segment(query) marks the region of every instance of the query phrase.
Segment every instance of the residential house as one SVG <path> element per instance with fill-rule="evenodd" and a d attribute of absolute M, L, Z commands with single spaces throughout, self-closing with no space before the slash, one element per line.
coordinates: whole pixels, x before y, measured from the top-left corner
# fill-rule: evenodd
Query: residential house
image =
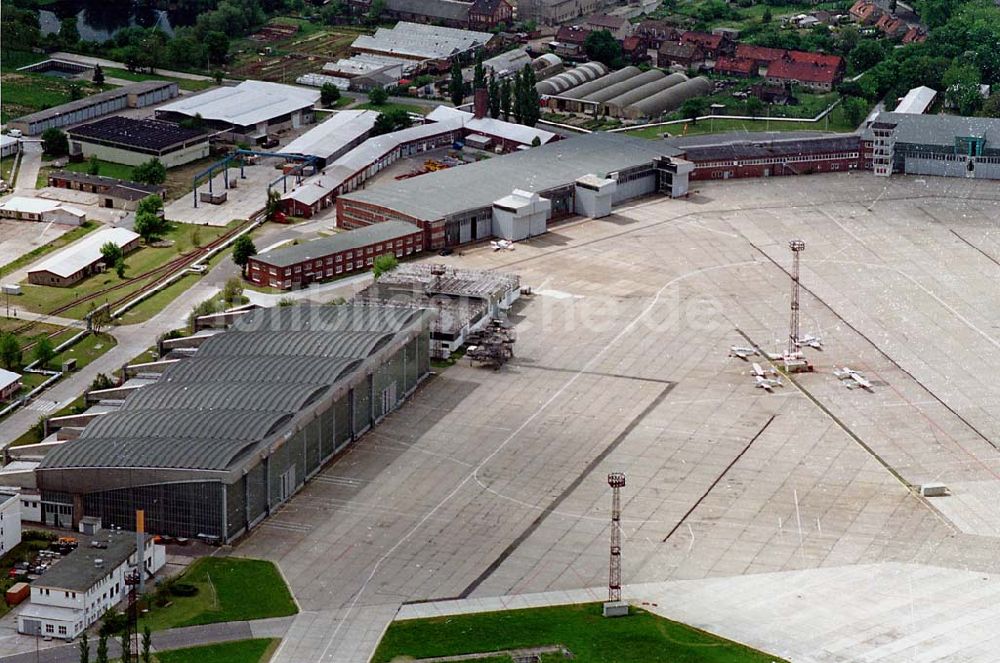
<path fill-rule="evenodd" d="M 694 31 L 688 31 L 681 34 L 681 45 L 695 45 L 702 51 L 707 58 L 713 59 L 718 56 L 732 54 L 735 48 L 735 44 L 725 34 L 712 34 Z"/>
<path fill-rule="evenodd" d="M 896 38 L 905 35 L 909 28 L 907 24 L 902 19 L 890 14 L 884 14 L 876 23 L 876 27 L 889 38 Z"/>
<path fill-rule="evenodd" d="M 593 31 L 608 30 L 617 41 L 622 41 L 633 33 L 633 26 L 629 20 L 621 16 L 614 16 L 603 14 L 598 14 L 588 18 L 584 26 Z"/>
<path fill-rule="evenodd" d="M 849 11 L 850 16 L 859 24 L 864 25 L 874 25 L 881 17 L 883 13 L 881 9 L 875 4 L 873 0 L 857 0 L 852 6 Z"/>
<path fill-rule="evenodd" d="M 902 38 L 901 43 L 905 45 L 913 43 L 921 43 L 927 40 L 927 33 L 918 27 L 910 27 Z"/>
<path fill-rule="evenodd" d="M 768 66 L 766 74 L 766 82 L 770 85 L 780 85 L 786 83 L 795 83 L 814 91 L 821 92 L 831 91 L 842 79 L 844 67 L 842 57 L 829 55 L 796 51 L 790 51 L 785 57 L 773 62 Z"/>
<path fill-rule="evenodd" d="M 714 71 L 716 74 L 747 78 L 755 76 L 758 70 L 755 61 L 751 59 L 726 56 L 719 56 L 715 62 Z"/>
<path fill-rule="evenodd" d="M 649 19 L 642 21 L 636 25 L 632 35 L 640 37 L 643 41 L 647 49 L 659 49 L 662 43 L 667 42 L 679 42 L 681 33 L 675 28 L 662 21 Z"/>
<path fill-rule="evenodd" d="M 626 37 L 622 43 L 622 53 L 624 58 L 634 64 L 643 62 L 649 59 L 648 51 L 642 38 L 636 35 Z"/>
<path fill-rule="evenodd" d="M 657 66 L 661 68 L 667 68 L 679 66 L 690 69 L 704 64 L 706 57 L 705 52 L 695 44 L 686 44 L 670 42 L 664 42 L 657 51 Z"/>
<path fill-rule="evenodd" d="M 468 17 L 468 24 L 471 29 L 488 31 L 500 26 L 512 24 L 513 18 L 513 6 L 506 0 L 475 0 L 469 10 Z"/>

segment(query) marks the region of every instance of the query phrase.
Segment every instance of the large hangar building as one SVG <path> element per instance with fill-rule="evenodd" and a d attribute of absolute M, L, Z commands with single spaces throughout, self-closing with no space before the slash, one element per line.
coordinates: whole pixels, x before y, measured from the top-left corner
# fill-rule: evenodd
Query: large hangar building
<path fill-rule="evenodd" d="M 228 330 L 196 338 L 177 339 L 191 356 L 172 361 L 155 383 L 131 391 L 116 410 L 94 417 L 76 439 L 68 440 L 47 454 L 35 472 L 43 503 L 54 514 L 43 514 L 46 523 L 71 509 L 73 526 L 86 515 L 100 518 L 104 527 L 133 528 L 135 509 L 145 509 L 146 529 L 153 533 L 198 538 L 212 542 L 229 542 L 247 532 L 292 495 L 329 460 L 403 402 L 430 370 L 427 310 L 401 307 L 344 305 L 283 307 L 246 311 Z"/>

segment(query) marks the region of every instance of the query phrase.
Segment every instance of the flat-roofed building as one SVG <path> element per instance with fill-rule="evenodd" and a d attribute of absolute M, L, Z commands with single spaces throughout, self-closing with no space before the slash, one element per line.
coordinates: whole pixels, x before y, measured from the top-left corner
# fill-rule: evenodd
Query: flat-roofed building
<path fill-rule="evenodd" d="M 113 116 L 72 128 L 68 132 L 71 155 L 81 155 L 86 158 L 96 157 L 100 160 L 127 165 L 136 166 L 155 158 L 168 168 L 208 157 L 210 153 L 208 133 L 201 129 L 185 128 L 174 123 L 149 118 L 138 119 L 122 116 Z"/>
<path fill-rule="evenodd" d="M 51 128 L 61 128 L 85 122 L 130 108 L 142 108 L 166 101 L 179 95 L 177 82 L 165 81 L 146 81 L 127 85 L 56 106 L 15 119 L 8 123 L 9 128 L 19 129 L 26 136 L 36 136 Z"/>
<path fill-rule="evenodd" d="M 0 203 L 0 218 L 24 221 L 32 221 L 44 223 L 57 223 L 67 225 L 80 225 L 87 219 L 84 211 L 55 200 L 14 196 Z"/>
<path fill-rule="evenodd" d="M 410 223 L 398 221 L 340 232 L 332 236 L 270 250 L 251 257 L 248 264 L 247 277 L 253 283 L 274 288 L 289 289 L 305 286 L 310 283 L 334 279 L 346 274 L 370 270 L 376 258 L 382 255 L 391 255 L 402 258 L 421 252 L 423 248 L 423 233 L 418 227 Z"/>
<path fill-rule="evenodd" d="M 264 142 L 270 133 L 303 126 L 314 121 L 313 108 L 321 96 L 317 89 L 253 80 L 249 80 L 232 87 L 219 87 L 199 94 L 188 96 L 156 109 L 156 118 L 174 121 L 200 116 L 208 128 L 215 130 L 220 138 Z"/>
<path fill-rule="evenodd" d="M 127 228 L 109 227 L 92 233 L 34 266 L 28 269 L 28 280 L 31 284 L 64 287 L 73 285 L 86 277 L 109 266 L 104 265 L 101 247 L 110 242 L 116 245 L 126 254 L 138 247 L 140 236 Z"/>

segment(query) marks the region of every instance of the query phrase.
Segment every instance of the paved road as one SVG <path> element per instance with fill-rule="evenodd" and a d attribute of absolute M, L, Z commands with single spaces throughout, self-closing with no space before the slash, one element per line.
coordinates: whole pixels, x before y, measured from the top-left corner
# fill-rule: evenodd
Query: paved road
<path fill-rule="evenodd" d="M 49 56 L 54 59 L 58 59 L 90 65 L 98 64 L 102 67 L 109 67 L 113 68 L 126 69 L 126 65 L 123 63 L 107 59 L 64 52 L 55 52 Z M 154 69 L 152 74 L 191 80 L 211 80 L 211 77 L 207 76 L 163 69 Z M 129 83 L 135 82 L 133 81 L 126 81 Z"/>
<path fill-rule="evenodd" d="M 21 140 L 22 150 L 21 161 L 14 186 L 14 194 L 21 194 L 34 191 L 39 170 L 41 166 L 42 146 L 40 141 L 32 140 Z"/>
<path fill-rule="evenodd" d="M 223 623 L 172 629 L 154 633 L 152 639 L 153 651 L 164 651 L 220 642 L 258 638 L 283 638 L 291 625 L 293 617 Z M 0 663 L 77 663 L 79 659 L 79 651 L 77 642 L 52 646 L 52 642 L 38 644 L 49 648 L 40 649 L 37 655 L 33 648 L 18 654 L 0 657 Z M 122 651 L 117 641 L 109 641 L 109 656 L 116 659 Z M 96 636 L 91 639 L 90 645 L 92 657 L 96 649 L 97 642 Z M 30 648 L 31 639 L 19 635 Z"/>

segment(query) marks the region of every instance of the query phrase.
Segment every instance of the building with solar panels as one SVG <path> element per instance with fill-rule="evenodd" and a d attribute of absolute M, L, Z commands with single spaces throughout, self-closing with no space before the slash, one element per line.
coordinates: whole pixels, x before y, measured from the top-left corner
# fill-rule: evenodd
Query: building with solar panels
<path fill-rule="evenodd" d="M 210 153 L 208 133 L 202 129 L 186 128 L 170 122 L 152 119 L 135 119 L 123 116 L 113 116 L 72 128 L 68 132 L 71 155 L 79 155 L 86 159 L 95 156 L 103 161 L 135 166 L 155 158 L 169 168 L 207 157 Z"/>
<path fill-rule="evenodd" d="M 167 359 L 148 365 L 148 372 L 161 371 L 159 378 L 147 386 L 106 390 L 101 396 L 109 411 L 91 416 L 79 435 L 48 453 L 35 472 L 43 503 L 53 514 L 41 514 L 45 523 L 74 527 L 84 516 L 99 517 L 104 527 L 132 528 L 135 509 L 144 509 L 148 532 L 227 543 L 246 533 L 298 490 L 332 458 L 402 403 L 429 372 L 428 316 L 426 310 L 398 306 L 296 306 L 244 311 L 228 329 L 165 342 Z"/>

